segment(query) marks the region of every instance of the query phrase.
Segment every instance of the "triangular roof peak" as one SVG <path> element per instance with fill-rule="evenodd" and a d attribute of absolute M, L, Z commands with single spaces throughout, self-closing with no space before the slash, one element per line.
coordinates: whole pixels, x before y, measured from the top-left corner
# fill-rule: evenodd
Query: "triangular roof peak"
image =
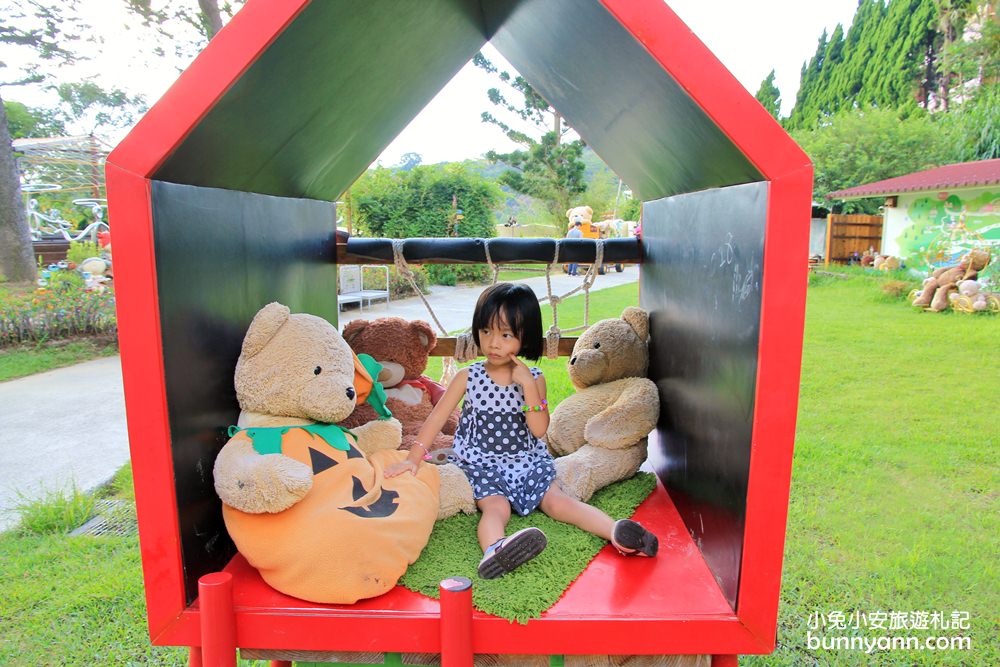
<path fill-rule="evenodd" d="M 428 0 L 390 3 L 289 0 L 250 0 L 110 156 L 109 162 L 135 174 L 166 181 L 283 196 L 332 200 L 348 187 L 488 39 L 554 105 L 597 153 L 645 200 L 709 188 L 773 179 L 809 164 L 807 156 L 661 0 Z"/>

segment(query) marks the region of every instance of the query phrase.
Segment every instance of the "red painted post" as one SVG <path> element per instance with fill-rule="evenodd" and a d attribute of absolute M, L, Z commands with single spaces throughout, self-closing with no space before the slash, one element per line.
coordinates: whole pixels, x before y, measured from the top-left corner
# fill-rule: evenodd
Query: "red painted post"
<path fill-rule="evenodd" d="M 202 576 L 199 580 L 199 605 L 200 609 L 201 649 L 204 667 L 236 667 L 236 648 L 235 617 L 232 596 L 232 575 L 223 571 Z"/>
<path fill-rule="evenodd" d="M 472 638 L 472 581 L 464 577 L 451 577 L 440 582 L 440 621 L 441 643 L 441 667 L 473 667 Z"/>
<path fill-rule="evenodd" d="M 292 661 L 280 660 L 272 660 L 270 663 L 271 667 L 292 667 Z"/>
<path fill-rule="evenodd" d="M 203 667 L 202 656 L 202 652 L 200 647 L 190 647 L 188 667 Z"/>
<path fill-rule="evenodd" d="M 711 667 L 738 667 L 738 655 L 713 655 L 712 660 Z"/>

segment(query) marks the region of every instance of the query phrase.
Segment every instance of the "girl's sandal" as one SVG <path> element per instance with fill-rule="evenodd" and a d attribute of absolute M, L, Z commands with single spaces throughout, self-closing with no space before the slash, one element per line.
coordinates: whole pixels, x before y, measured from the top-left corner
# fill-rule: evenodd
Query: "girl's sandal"
<path fill-rule="evenodd" d="M 617 521 L 614 525 L 611 543 L 622 555 L 632 555 L 646 557 L 652 557 L 656 555 L 658 550 L 658 537 L 634 521 L 625 519 Z"/>

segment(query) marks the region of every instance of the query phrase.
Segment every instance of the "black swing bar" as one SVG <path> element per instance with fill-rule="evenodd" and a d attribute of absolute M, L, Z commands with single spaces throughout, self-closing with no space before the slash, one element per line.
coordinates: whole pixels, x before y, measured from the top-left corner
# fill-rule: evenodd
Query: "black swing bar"
<path fill-rule="evenodd" d="M 495 263 L 552 263 L 555 256 L 557 238 L 509 238 L 410 238 L 402 241 L 402 256 L 410 264 L 487 263 L 486 246 L 488 241 L 491 259 Z M 337 235 L 337 264 L 393 264 L 393 239 L 345 237 Z M 642 249 L 640 240 L 636 238 L 603 239 L 604 246 L 603 265 L 642 263 Z M 577 239 L 558 239 L 559 253 L 555 263 L 570 263 L 587 264 L 595 262 L 598 240 L 581 238 Z"/>

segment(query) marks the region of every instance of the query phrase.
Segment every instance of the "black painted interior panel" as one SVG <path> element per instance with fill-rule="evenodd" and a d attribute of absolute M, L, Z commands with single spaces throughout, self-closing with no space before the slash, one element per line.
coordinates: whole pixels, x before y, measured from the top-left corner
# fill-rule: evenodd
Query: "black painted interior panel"
<path fill-rule="evenodd" d="M 152 182 L 152 193 L 157 277 L 168 410 L 187 596 L 190 602 L 197 594 L 197 577 L 222 568 L 235 551 L 222 522 L 221 505 L 213 487 L 212 470 L 217 452 L 225 442 L 225 429 L 236 421 L 239 411 L 233 385 L 233 373 L 247 327 L 258 310 L 271 301 L 280 301 L 296 312 L 309 312 L 336 323 L 336 267 L 328 260 L 333 252 L 335 211 L 333 203 L 291 199 L 158 182 Z"/>
<path fill-rule="evenodd" d="M 651 313 L 651 376 L 661 392 L 661 419 L 649 458 L 671 495 L 727 598 L 735 607 L 743 538 L 756 378 L 767 183 L 758 183 L 686 194 L 643 204 L 643 240 L 645 259 L 641 276 L 641 304 Z"/>

